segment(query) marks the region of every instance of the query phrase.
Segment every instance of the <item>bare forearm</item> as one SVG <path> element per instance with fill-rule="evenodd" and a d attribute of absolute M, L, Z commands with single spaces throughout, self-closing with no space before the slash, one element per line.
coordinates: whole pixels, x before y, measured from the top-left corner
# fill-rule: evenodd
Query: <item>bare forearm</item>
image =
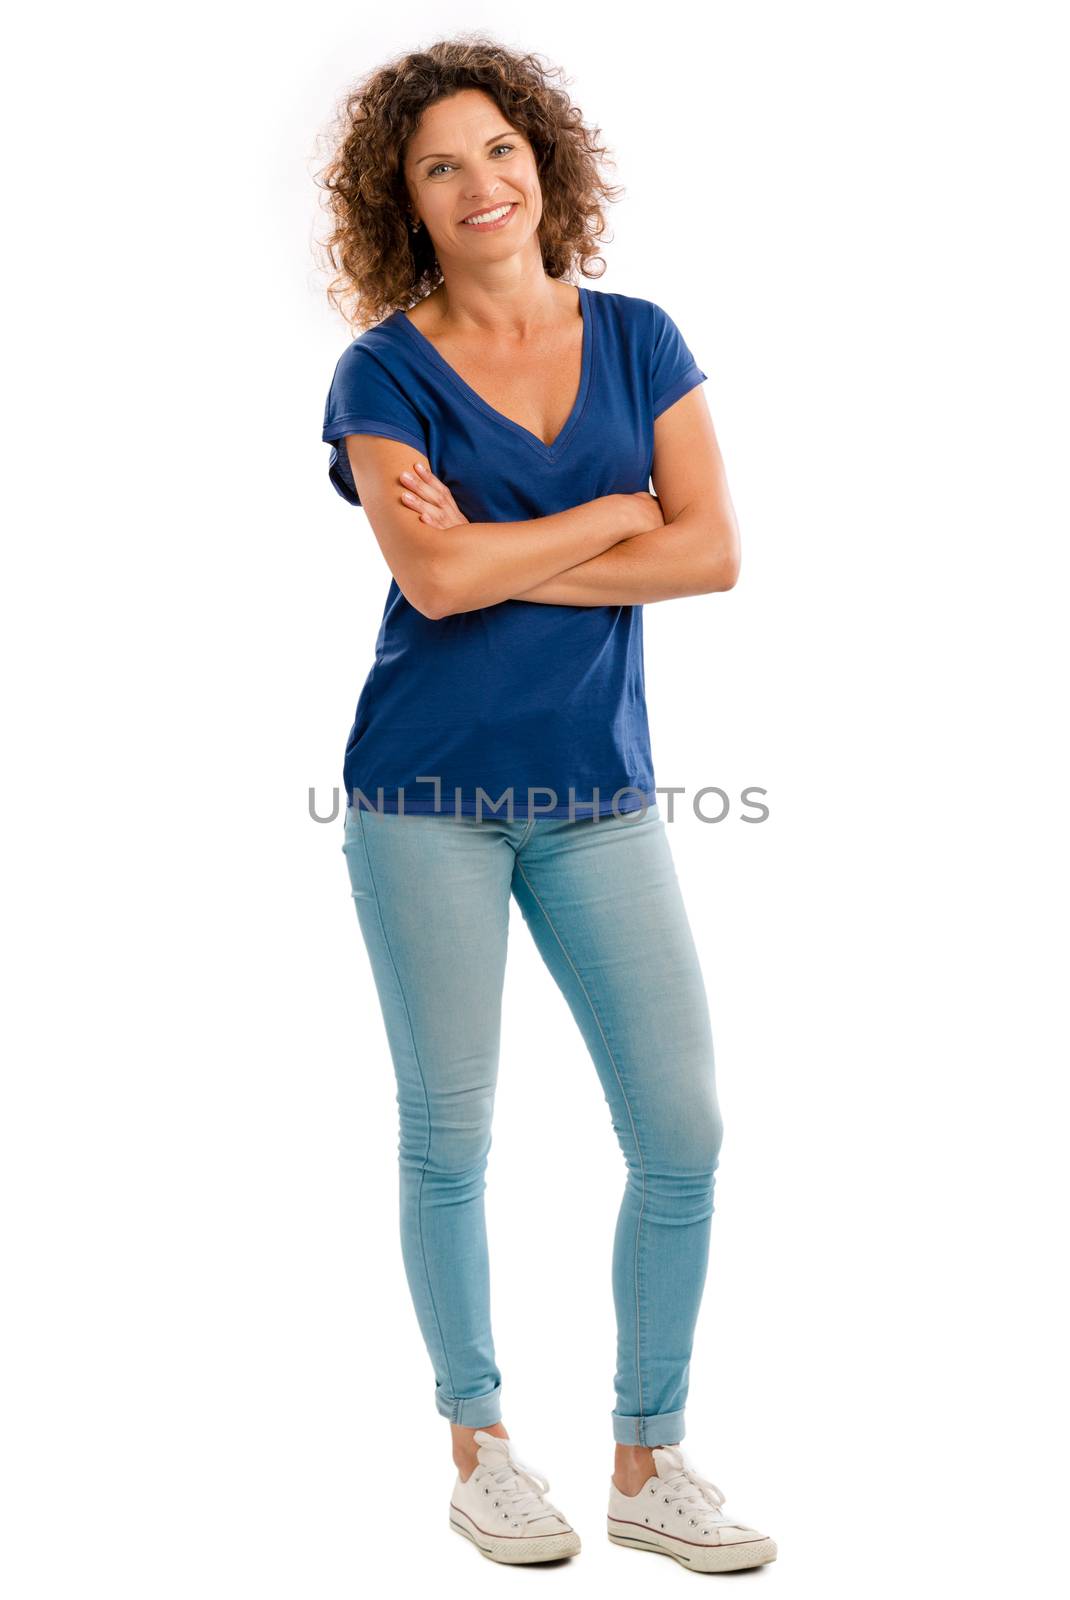
<path fill-rule="evenodd" d="M 716 591 L 733 587 L 738 569 L 738 537 L 734 526 L 711 532 L 706 516 L 696 507 L 686 508 L 673 522 L 646 532 L 641 538 L 624 541 L 524 591 L 515 592 L 510 598 L 548 604 L 584 606 L 640 604 Z"/>
<path fill-rule="evenodd" d="M 498 603 L 623 544 L 639 543 L 650 535 L 631 496 L 610 494 L 548 516 L 514 522 L 464 523 L 439 531 L 430 586 L 438 597 L 437 614 L 446 615 L 473 610 Z"/>

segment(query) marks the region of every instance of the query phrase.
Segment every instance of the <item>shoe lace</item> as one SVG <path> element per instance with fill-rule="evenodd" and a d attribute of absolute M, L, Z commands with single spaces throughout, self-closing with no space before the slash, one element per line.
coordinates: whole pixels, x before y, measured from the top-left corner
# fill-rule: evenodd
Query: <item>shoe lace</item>
<path fill-rule="evenodd" d="M 525 1521 L 534 1518 L 558 1513 L 557 1508 L 543 1499 L 549 1488 L 549 1481 L 546 1475 L 511 1452 L 509 1458 L 497 1467 L 480 1466 L 478 1470 L 480 1481 L 489 1480 L 484 1485 L 485 1490 L 493 1495 L 495 1504 L 501 1503 L 507 1508 L 506 1515 Z"/>
<path fill-rule="evenodd" d="M 692 1520 L 701 1531 L 709 1531 L 716 1526 L 727 1523 L 731 1520 L 719 1509 L 724 1505 L 725 1496 L 716 1484 L 703 1477 L 688 1463 L 680 1471 L 661 1481 L 659 1487 L 664 1493 L 664 1498 L 671 1504 L 681 1503 L 690 1507 L 694 1514 Z"/>

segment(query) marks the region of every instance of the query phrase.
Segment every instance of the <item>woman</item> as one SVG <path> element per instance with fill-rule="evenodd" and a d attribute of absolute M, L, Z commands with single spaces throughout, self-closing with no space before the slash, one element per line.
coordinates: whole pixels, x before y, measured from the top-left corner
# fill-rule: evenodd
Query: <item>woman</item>
<path fill-rule="evenodd" d="M 608 1536 L 626 1548 L 661 1550 L 697 1571 L 750 1567 L 776 1558 L 774 1542 L 724 1513 L 721 1494 L 680 1451 L 693 1333 L 704 1285 L 721 1129 L 707 1001 L 656 795 L 643 693 L 642 602 L 731 589 L 738 571 L 738 534 L 697 365 L 672 320 L 655 302 L 571 284 L 565 274 L 592 261 L 605 198 L 594 137 L 536 59 L 468 37 L 442 42 L 373 72 L 347 98 L 324 184 L 333 218 L 331 301 L 353 295 L 363 330 L 339 357 L 322 427 L 335 489 L 365 511 L 393 575 L 375 649 L 346 749 L 344 846 L 350 882 L 387 1029 L 398 1084 L 402 1248 L 408 1283 L 434 1371 L 436 1410 L 451 1421 L 455 1476 L 450 1523 L 493 1560 L 530 1563 L 576 1553 L 580 1538 L 546 1495 L 550 1484 L 517 1456 L 504 1423 L 491 1327 L 484 1203 L 511 894 L 573 1012 L 598 1070 L 628 1169 L 612 1259 L 618 1338 Z"/>

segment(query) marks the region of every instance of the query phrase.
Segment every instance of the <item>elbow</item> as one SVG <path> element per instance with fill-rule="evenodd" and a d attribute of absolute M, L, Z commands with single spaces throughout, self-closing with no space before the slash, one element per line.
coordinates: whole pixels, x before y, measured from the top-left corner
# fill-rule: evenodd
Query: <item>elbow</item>
<path fill-rule="evenodd" d="M 731 590 L 736 584 L 739 573 L 738 557 L 733 559 L 726 555 L 720 554 L 703 564 L 701 579 L 701 587 L 695 592 L 704 593 L 716 593 Z"/>
<path fill-rule="evenodd" d="M 714 540 L 708 548 L 711 557 L 706 564 L 706 592 L 724 592 L 734 588 L 738 580 L 740 568 L 740 549 L 738 535 L 733 528 L 730 533 Z"/>
<path fill-rule="evenodd" d="M 436 621 L 453 614 L 458 609 L 439 592 L 425 589 L 421 591 L 418 597 L 407 596 L 416 610 L 429 620 Z"/>
<path fill-rule="evenodd" d="M 442 614 L 439 596 L 433 585 L 429 584 L 425 576 L 420 574 L 403 578 L 395 572 L 393 576 L 404 598 L 414 610 L 430 620 L 437 620 Z"/>
<path fill-rule="evenodd" d="M 738 580 L 740 563 L 738 557 L 730 559 L 726 558 L 719 565 L 716 572 L 716 580 L 712 587 L 712 592 L 724 592 L 734 588 Z"/>
<path fill-rule="evenodd" d="M 686 592 L 697 595 L 731 590 L 738 580 L 740 563 L 740 543 L 735 520 L 697 509 L 687 517 L 687 548 L 686 563 L 688 580 L 691 586 Z M 684 518 L 682 514 L 671 521 L 683 524 Z"/>
<path fill-rule="evenodd" d="M 426 617 L 431 620 L 440 620 L 468 609 L 462 602 L 460 597 L 451 591 L 440 586 L 425 586 L 421 592 L 421 598 L 416 608 Z"/>
<path fill-rule="evenodd" d="M 411 582 L 403 583 L 399 582 L 398 586 L 405 598 L 413 609 L 429 620 L 439 620 L 444 616 L 449 614 L 449 609 L 439 591 L 430 586 L 425 582 Z"/>
<path fill-rule="evenodd" d="M 469 591 L 462 590 L 456 574 L 440 571 L 426 577 L 423 586 L 424 614 L 435 620 L 472 611 L 493 602 L 485 598 L 478 598 Z"/>
<path fill-rule="evenodd" d="M 406 593 L 406 597 L 419 612 L 430 620 L 439 620 L 463 609 L 456 588 L 440 565 L 436 563 L 426 563 Z"/>
<path fill-rule="evenodd" d="M 437 591 L 425 583 L 410 586 L 405 592 L 406 598 L 416 611 L 429 620 L 439 620 L 444 614 Z"/>

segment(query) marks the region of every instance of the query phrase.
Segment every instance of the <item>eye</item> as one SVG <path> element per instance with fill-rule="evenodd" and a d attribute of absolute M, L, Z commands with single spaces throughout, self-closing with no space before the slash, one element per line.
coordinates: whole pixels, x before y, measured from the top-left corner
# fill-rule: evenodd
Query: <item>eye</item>
<path fill-rule="evenodd" d="M 500 150 L 512 151 L 516 148 L 512 144 L 504 142 L 493 147 L 492 154 Z M 428 173 L 428 177 L 433 177 L 438 171 L 448 167 L 451 163 L 437 163 Z"/>

